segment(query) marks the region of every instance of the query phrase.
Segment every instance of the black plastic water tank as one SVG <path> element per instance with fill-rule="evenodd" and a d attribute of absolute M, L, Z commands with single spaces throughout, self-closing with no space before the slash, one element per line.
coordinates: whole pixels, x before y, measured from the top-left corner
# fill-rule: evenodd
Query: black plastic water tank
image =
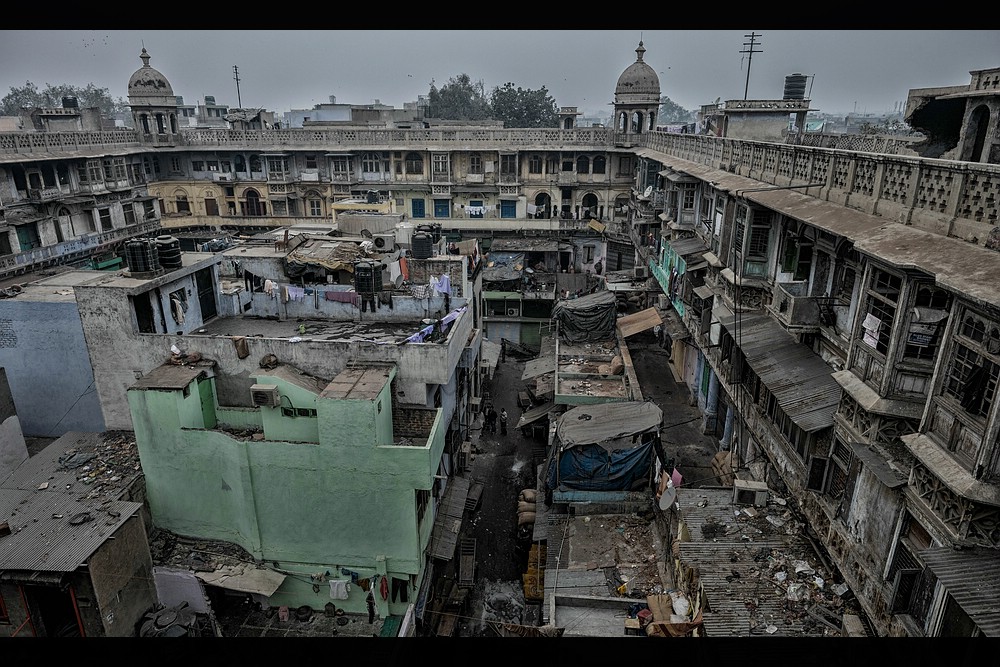
<path fill-rule="evenodd" d="M 354 282 L 355 290 L 360 294 L 373 294 L 382 291 L 382 277 L 381 264 L 367 261 L 354 263 Z"/>
<path fill-rule="evenodd" d="M 125 260 L 131 272 L 136 273 L 143 273 L 157 271 L 160 267 L 158 253 L 157 244 L 150 239 L 144 238 L 138 238 L 128 242 L 125 247 Z"/>
<path fill-rule="evenodd" d="M 783 100 L 801 100 L 805 98 L 806 86 L 808 76 L 797 73 L 785 76 Z"/>
<path fill-rule="evenodd" d="M 418 259 L 426 259 L 433 256 L 433 242 L 430 234 L 423 232 L 417 232 L 413 234 L 411 241 L 411 249 L 413 258 Z"/>
<path fill-rule="evenodd" d="M 172 269 L 181 268 L 182 264 L 180 242 L 177 238 L 167 235 L 157 236 L 156 243 L 158 248 L 159 264 L 163 269 Z"/>

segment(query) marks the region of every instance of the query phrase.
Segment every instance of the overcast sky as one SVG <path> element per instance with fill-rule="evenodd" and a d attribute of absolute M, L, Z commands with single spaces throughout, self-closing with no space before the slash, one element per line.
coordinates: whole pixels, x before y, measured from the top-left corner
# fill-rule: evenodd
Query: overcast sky
<path fill-rule="evenodd" d="M 813 109 L 831 113 L 886 113 L 904 109 L 908 89 L 969 84 L 971 70 L 1000 66 L 1000 30 L 753 30 L 741 30 L 357 30 L 0 30 L 0 98 L 29 80 L 42 89 L 48 84 L 105 87 L 114 98 L 126 97 L 129 77 L 143 64 L 138 57 L 144 45 L 151 57 L 150 65 L 164 74 L 185 103 L 196 104 L 209 94 L 228 106 L 261 107 L 277 112 L 310 108 L 335 96 L 338 103 L 400 105 L 428 92 L 432 80 L 439 88 L 461 72 L 484 84 L 487 92 L 508 82 L 533 91 L 545 86 L 559 106 L 575 106 L 589 114 L 608 115 L 618 77 L 635 59 L 640 38 L 646 48 L 644 59 L 659 75 L 661 93 L 690 111 L 720 99 L 781 99 L 788 74 L 807 74 L 807 93 Z M 752 32 L 757 34 L 751 60 L 747 53 Z M 239 97 L 234 76 L 234 65 L 239 69 Z"/>

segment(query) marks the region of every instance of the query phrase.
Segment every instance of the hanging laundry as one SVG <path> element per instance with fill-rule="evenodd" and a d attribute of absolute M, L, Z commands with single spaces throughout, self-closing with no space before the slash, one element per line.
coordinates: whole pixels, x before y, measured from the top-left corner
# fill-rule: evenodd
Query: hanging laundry
<path fill-rule="evenodd" d="M 439 277 L 432 276 L 430 280 L 431 287 L 439 294 L 451 294 L 450 278 L 447 274 L 443 274 Z"/>
<path fill-rule="evenodd" d="M 370 590 L 366 598 L 366 602 L 368 611 L 369 623 L 370 624 L 374 623 L 375 613 L 375 602 L 373 594 Z"/>
<path fill-rule="evenodd" d="M 410 287 L 411 295 L 415 298 L 421 299 L 428 298 L 431 294 L 432 289 L 430 285 L 411 285 Z"/>
<path fill-rule="evenodd" d="M 388 600 L 389 592 L 389 588 L 388 584 L 387 577 L 383 576 L 379 576 L 379 591 L 383 601 Z"/>
<path fill-rule="evenodd" d="M 290 285 L 287 287 L 287 291 L 288 299 L 295 301 L 300 301 L 304 299 L 306 292 L 304 288 Z"/>
<path fill-rule="evenodd" d="M 389 309 L 393 309 L 393 296 L 392 292 L 388 291 L 382 291 L 378 293 L 379 303 L 382 305 L 387 305 Z"/>
<path fill-rule="evenodd" d="M 349 599 L 350 587 L 350 581 L 346 580 L 330 580 L 329 584 L 330 586 L 330 597 L 333 599 L 339 599 L 344 600 Z"/>
<path fill-rule="evenodd" d="M 244 336 L 236 336 L 232 338 L 237 355 L 239 359 L 243 359 L 250 355 L 247 338 Z"/>
<path fill-rule="evenodd" d="M 180 300 L 175 298 L 171 298 L 171 305 L 173 318 L 177 324 L 183 324 L 185 320 L 184 309 Z"/>

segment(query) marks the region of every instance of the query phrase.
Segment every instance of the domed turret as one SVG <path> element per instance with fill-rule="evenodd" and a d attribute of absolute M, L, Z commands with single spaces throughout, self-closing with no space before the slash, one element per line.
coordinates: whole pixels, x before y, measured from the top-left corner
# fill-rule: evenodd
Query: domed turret
<path fill-rule="evenodd" d="M 616 85 L 614 105 L 615 113 L 614 127 L 617 133 L 625 135 L 637 135 L 655 129 L 655 121 L 660 102 L 660 89 L 658 76 L 652 67 L 643 61 L 645 49 L 641 39 L 636 50 L 637 59 L 622 72 Z"/>
<path fill-rule="evenodd" d="M 157 143 L 171 143 L 178 130 L 177 125 L 177 99 L 170 84 L 164 75 L 149 65 L 150 56 L 144 47 L 139 55 L 144 65 L 131 75 L 128 85 L 128 102 L 132 112 L 135 126 L 148 141 L 155 133 Z"/>
<path fill-rule="evenodd" d="M 176 98 L 169 82 L 163 74 L 149 65 L 150 56 L 144 47 L 139 58 L 143 61 L 143 66 L 133 73 L 129 81 L 127 90 L 130 106 L 176 106 Z"/>
<path fill-rule="evenodd" d="M 619 77 L 615 92 L 615 102 L 626 104 L 645 104 L 651 102 L 659 104 L 660 90 L 658 77 L 653 68 L 643 61 L 643 56 L 645 49 L 641 40 L 636 50 L 637 60 L 626 68 Z"/>

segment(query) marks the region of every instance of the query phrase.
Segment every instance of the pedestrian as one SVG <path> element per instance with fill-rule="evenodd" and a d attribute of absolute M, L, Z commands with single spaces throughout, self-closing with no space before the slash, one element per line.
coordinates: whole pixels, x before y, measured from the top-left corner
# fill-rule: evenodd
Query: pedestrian
<path fill-rule="evenodd" d="M 507 434 L 507 430 L 508 416 L 506 410 L 502 408 L 499 417 L 501 428 L 501 434 Z"/>
<path fill-rule="evenodd" d="M 656 325 L 654 328 L 654 335 L 656 339 L 657 344 L 659 347 L 663 347 L 663 327 L 660 325 Z"/>
<path fill-rule="evenodd" d="M 496 434 L 496 424 L 498 416 L 494 408 L 490 406 L 486 414 L 485 428 L 486 432 Z"/>
<path fill-rule="evenodd" d="M 506 352 L 506 339 L 501 338 L 501 354 L 500 359 L 501 363 L 505 362 Z"/>

